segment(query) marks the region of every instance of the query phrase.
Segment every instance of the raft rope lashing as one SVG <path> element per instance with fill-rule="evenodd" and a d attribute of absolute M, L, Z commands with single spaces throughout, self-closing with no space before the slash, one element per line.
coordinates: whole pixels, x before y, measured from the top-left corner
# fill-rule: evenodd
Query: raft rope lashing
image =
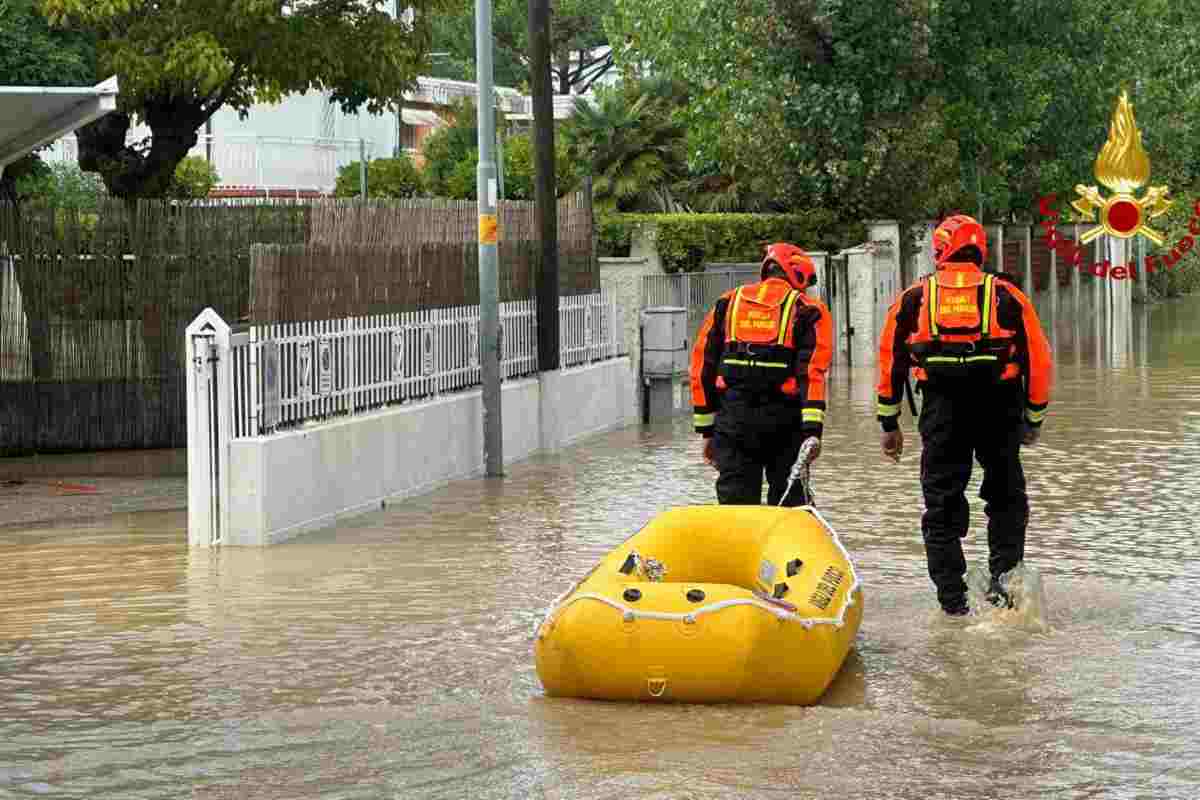
<path fill-rule="evenodd" d="M 535 629 L 535 636 L 554 615 L 579 601 L 588 600 L 600 602 L 621 612 L 626 622 L 641 619 L 675 621 L 692 624 L 699 616 L 742 605 L 757 607 L 784 621 L 794 622 L 807 629 L 820 625 L 832 625 L 837 628 L 844 627 L 847 610 L 854 605 L 854 597 L 860 586 L 860 580 L 848 553 L 834 529 L 814 506 L 798 506 L 796 510 L 809 512 L 823 525 L 830 535 L 835 545 L 842 554 L 850 571 L 851 583 L 845 594 L 843 603 L 835 617 L 802 617 L 796 613 L 756 598 L 732 598 L 708 604 L 687 613 L 659 612 L 636 609 L 605 596 L 595 593 L 583 593 L 567 599 L 574 590 L 574 586 L 558 597 L 547 610 L 544 618 Z"/>

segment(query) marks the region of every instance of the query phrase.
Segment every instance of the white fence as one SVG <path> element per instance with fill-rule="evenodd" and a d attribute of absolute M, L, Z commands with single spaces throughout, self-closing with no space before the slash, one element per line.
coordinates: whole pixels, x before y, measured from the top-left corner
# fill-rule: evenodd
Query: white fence
<path fill-rule="evenodd" d="M 217 545 L 229 525 L 229 443 L 335 418 L 342 418 L 400 403 L 414 403 L 478 386 L 481 379 L 478 338 L 479 306 L 313 322 L 256 326 L 237 334 L 211 309 L 204 311 L 186 330 L 190 539 Z M 614 299 L 606 293 L 560 298 L 560 355 L 562 368 L 579 367 L 625 355 Z M 501 304 L 502 378 L 511 379 L 538 372 L 536 304 L 528 300 Z"/>
<path fill-rule="evenodd" d="M 477 386 L 481 381 L 478 338 L 479 306 L 471 306 L 314 322 L 253 326 L 248 332 L 231 336 L 233 438 L 266 434 L 309 422 L 376 409 L 387 405 L 417 401 Z M 613 298 L 604 293 L 560 298 L 560 366 L 576 366 L 623 355 Z M 501 304 L 501 373 L 504 380 L 538 372 L 536 304 L 532 299 Z"/>

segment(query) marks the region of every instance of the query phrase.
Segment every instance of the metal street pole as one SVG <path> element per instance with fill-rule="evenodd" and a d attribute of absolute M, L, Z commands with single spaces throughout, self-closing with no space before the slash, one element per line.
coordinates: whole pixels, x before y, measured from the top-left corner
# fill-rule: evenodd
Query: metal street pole
<path fill-rule="evenodd" d="M 500 332 L 498 274 L 497 168 L 494 151 L 495 122 L 494 117 L 493 76 L 492 0 L 476 0 L 476 52 L 478 95 L 478 130 L 479 156 L 477 184 L 479 222 L 480 356 L 482 383 L 484 449 L 485 474 L 490 477 L 503 476 L 502 424 L 500 370 Z"/>

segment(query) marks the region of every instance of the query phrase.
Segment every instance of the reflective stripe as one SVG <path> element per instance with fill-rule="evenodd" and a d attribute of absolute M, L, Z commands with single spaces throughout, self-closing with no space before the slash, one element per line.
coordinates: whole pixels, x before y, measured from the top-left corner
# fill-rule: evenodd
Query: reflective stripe
<path fill-rule="evenodd" d="M 790 364 L 779 362 L 770 362 L 747 360 L 727 358 L 724 363 L 741 366 L 751 366 L 775 368 L 788 368 Z"/>
<path fill-rule="evenodd" d="M 925 359 L 926 363 L 961 363 L 961 358 L 949 356 L 930 356 Z"/>
<path fill-rule="evenodd" d="M 985 338 L 989 337 L 991 322 L 991 311 L 994 293 L 994 288 L 995 276 L 989 275 L 985 277 L 982 316 L 981 336 Z"/>
<path fill-rule="evenodd" d="M 825 411 L 820 409 L 804 408 L 802 414 L 803 422 L 814 422 L 823 423 L 825 414 Z"/>
<path fill-rule="evenodd" d="M 739 287 L 734 294 L 733 300 L 727 311 L 727 333 L 726 338 L 728 342 L 737 342 L 735 323 L 740 302 L 743 287 Z"/>
<path fill-rule="evenodd" d="M 931 276 L 927 281 L 927 286 L 929 291 L 928 306 L 929 321 L 931 336 L 936 338 L 939 334 L 936 318 L 937 300 L 937 282 L 935 277 Z"/>
<path fill-rule="evenodd" d="M 1026 409 L 1026 418 L 1031 422 L 1036 423 L 1042 422 L 1046 416 L 1048 410 L 1035 411 L 1031 409 Z"/>
<path fill-rule="evenodd" d="M 799 294 L 799 291 L 791 291 L 786 299 L 780 320 L 780 329 L 777 341 L 778 345 L 784 345 L 788 333 L 791 329 L 790 318 L 793 307 Z"/>
<path fill-rule="evenodd" d="M 711 413 L 707 413 L 703 414 L 699 413 L 694 413 L 694 427 L 711 427 L 715 422 L 715 414 Z"/>
<path fill-rule="evenodd" d="M 968 363 L 983 361 L 997 361 L 998 357 L 995 355 L 978 355 L 974 356 L 965 357 L 964 361 Z"/>
<path fill-rule="evenodd" d="M 898 416 L 901 412 L 901 407 L 899 403 L 895 404 L 887 404 L 879 402 L 877 406 L 877 412 L 879 416 L 886 417 Z"/>

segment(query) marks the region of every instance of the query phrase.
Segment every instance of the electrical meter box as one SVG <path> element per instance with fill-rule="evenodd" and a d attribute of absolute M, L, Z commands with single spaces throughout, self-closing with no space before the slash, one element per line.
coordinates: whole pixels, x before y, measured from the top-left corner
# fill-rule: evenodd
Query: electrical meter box
<path fill-rule="evenodd" d="M 688 344 L 690 332 L 687 328 L 688 320 L 687 308 L 662 306 L 648 308 L 643 311 L 642 342 L 642 371 L 646 377 L 673 377 L 687 374 L 689 354 Z"/>

